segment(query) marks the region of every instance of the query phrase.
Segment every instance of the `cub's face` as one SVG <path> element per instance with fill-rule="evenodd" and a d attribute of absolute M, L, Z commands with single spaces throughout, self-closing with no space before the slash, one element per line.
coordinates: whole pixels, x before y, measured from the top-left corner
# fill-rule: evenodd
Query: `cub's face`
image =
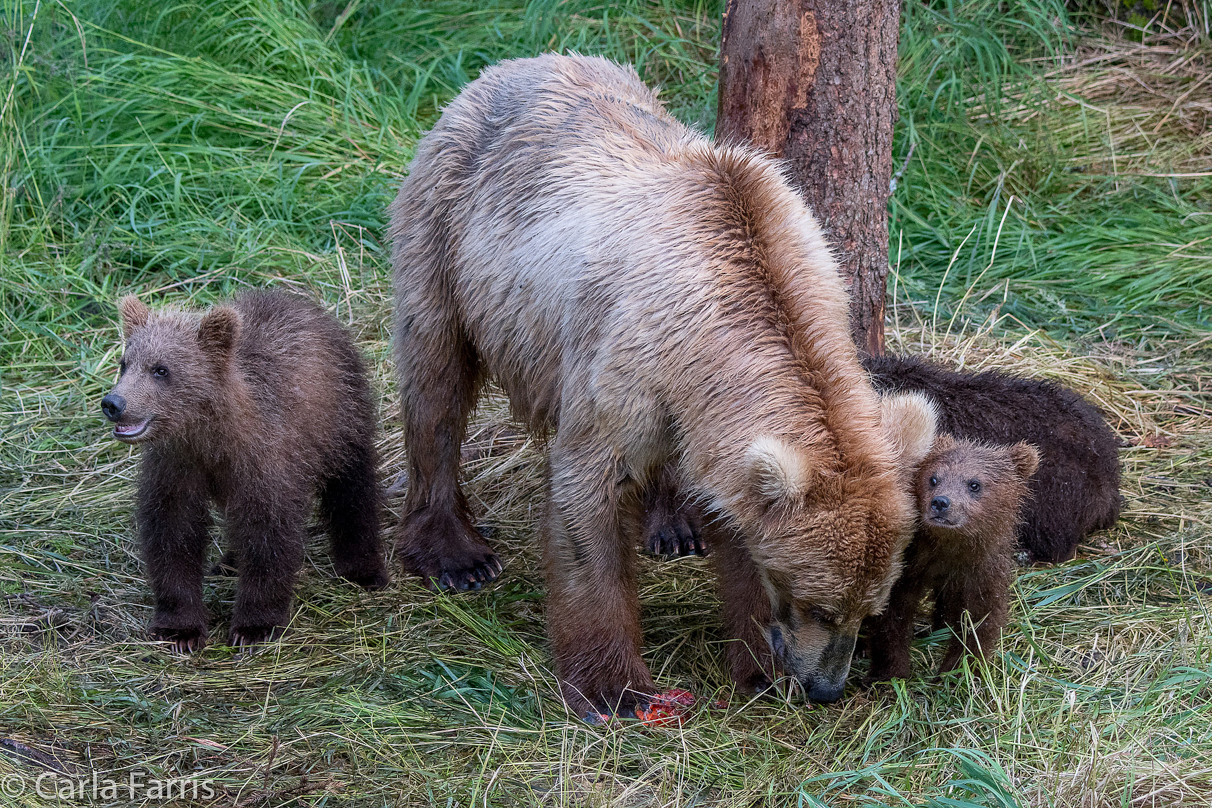
<path fill-rule="evenodd" d="M 924 462 L 917 477 L 916 494 L 922 524 L 934 530 L 969 535 L 980 535 L 988 532 L 991 524 L 1015 519 L 1029 479 L 1039 465 L 1038 451 L 1023 442 L 1012 446 L 992 446 L 941 436 L 934 450 Z"/>
<path fill-rule="evenodd" d="M 228 363 L 236 321 L 225 313 L 221 314 L 218 323 L 212 316 L 216 312 L 234 312 L 223 308 L 216 309 L 201 318 L 181 313 L 153 314 L 132 296 L 121 300 L 125 348 L 119 363 L 119 377 L 114 387 L 102 400 L 101 408 L 104 415 L 113 425 L 113 436 L 124 443 L 137 444 L 178 434 L 192 422 L 213 396 L 216 384 L 220 383 L 220 372 Z"/>

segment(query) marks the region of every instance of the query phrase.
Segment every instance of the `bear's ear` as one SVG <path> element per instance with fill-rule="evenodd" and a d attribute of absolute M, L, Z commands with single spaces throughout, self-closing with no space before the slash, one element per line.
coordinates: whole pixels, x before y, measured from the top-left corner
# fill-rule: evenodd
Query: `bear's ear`
<path fill-rule="evenodd" d="M 912 473 L 928 455 L 935 443 L 938 417 L 935 405 L 928 397 L 918 391 L 881 396 L 881 422 L 884 433 L 893 446 L 898 466 L 901 470 Z"/>
<path fill-rule="evenodd" d="M 809 468 L 807 460 L 798 449 L 777 437 L 765 436 L 756 439 L 747 450 L 745 458 L 748 476 L 754 487 L 766 498 L 773 501 L 795 498 L 806 493 L 809 483 Z"/>
<path fill-rule="evenodd" d="M 224 305 L 213 308 L 202 317 L 197 334 L 200 348 L 203 353 L 217 363 L 224 363 L 229 359 L 234 348 L 240 325 L 240 316 L 234 308 Z"/>
<path fill-rule="evenodd" d="M 1024 481 L 1028 480 L 1038 468 L 1040 461 L 1039 451 L 1032 445 L 1026 442 L 1019 442 L 1009 447 L 1009 453 L 1018 473 Z"/>
<path fill-rule="evenodd" d="M 138 329 L 146 325 L 150 316 L 150 309 L 133 295 L 127 295 L 120 299 L 118 306 L 122 322 L 123 338 L 128 339 Z"/>

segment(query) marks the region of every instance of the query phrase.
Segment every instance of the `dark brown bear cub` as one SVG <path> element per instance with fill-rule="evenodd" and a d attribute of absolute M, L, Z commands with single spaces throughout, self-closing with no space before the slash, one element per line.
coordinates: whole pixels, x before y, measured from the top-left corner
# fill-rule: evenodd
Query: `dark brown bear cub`
<path fill-rule="evenodd" d="M 118 440 L 144 446 L 137 502 L 137 524 L 155 604 L 151 633 L 187 652 L 205 645 L 208 621 L 201 594 L 213 501 L 222 512 L 229 554 L 238 568 L 239 577 L 230 634 L 231 645 L 246 646 L 274 637 L 288 621 L 296 577 L 302 564 L 305 524 L 313 498 L 318 494 L 322 519 L 329 533 L 335 567 L 342 576 L 371 589 L 388 583 L 379 536 L 374 413 L 361 359 L 344 329 L 318 306 L 297 296 L 276 292 L 248 292 L 203 314 L 169 311 L 155 314 L 131 295 L 120 301 L 125 346 L 118 382 L 101 404 Z"/>
<path fill-rule="evenodd" d="M 1024 506 L 1018 530 L 1019 543 L 1035 561 L 1058 562 L 1072 558 L 1080 541 L 1093 531 L 1109 528 L 1117 522 L 1121 507 L 1118 439 L 1097 408 L 1074 391 L 1058 384 L 997 371 L 976 373 L 951 370 L 942 365 L 910 356 L 866 357 L 863 362 L 876 389 L 882 392 L 923 392 L 937 404 L 939 432 L 959 438 L 1005 445 L 1024 440 L 1039 448 L 1041 465 L 1029 484 L 1030 499 Z"/>
<path fill-rule="evenodd" d="M 1008 446 L 984 445 L 941 435 L 917 473 L 915 491 L 920 523 L 904 557 L 902 574 L 895 584 L 886 611 L 867 621 L 871 661 L 870 680 L 906 678 L 910 671 L 910 646 L 916 616 L 925 592 L 934 591 L 934 628 L 949 627 L 954 633 L 938 672 L 953 670 L 966 648 L 982 656 L 997 643 L 1008 616 L 1008 593 L 1013 575 L 1017 523 L 1028 489 L 1027 482 L 1038 466 L 1039 454 L 1033 446 L 1022 442 Z"/>

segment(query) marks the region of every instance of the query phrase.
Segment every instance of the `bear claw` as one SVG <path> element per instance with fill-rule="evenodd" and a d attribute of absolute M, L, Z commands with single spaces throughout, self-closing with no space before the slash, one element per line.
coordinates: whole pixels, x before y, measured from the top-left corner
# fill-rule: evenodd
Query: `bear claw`
<path fill-rule="evenodd" d="M 207 637 L 206 631 L 201 629 L 179 629 L 153 628 L 152 633 L 154 640 L 170 643 L 170 650 L 176 654 L 189 655 L 201 650 L 206 645 Z"/>
<path fill-rule="evenodd" d="M 279 638 L 284 630 L 282 626 L 276 625 L 272 626 L 248 626 L 238 629 L 232 628 L 228 644 L 240 652 L 247 652 Z"/>
<path fill-rule="evenodd" d="M 436 579 L 430 578 L 431 585 L 440 591 L 454 590 L 459 591 L 478 591 L 486 584 L 491 582 L 497 578 L 504 567 L 497 556 L 493 555 L 484 561 L 467 568 L 443 572 Z"/>
<path fill-rule="evenodd" d="M 705 556 L 708 551 L 706 543 L 703 539 L 696 518 L 685 510 L 656 508 L 648 515 L 645 543 L 645 550 L 652 555 L 670 558 L 691 555 Z"/>

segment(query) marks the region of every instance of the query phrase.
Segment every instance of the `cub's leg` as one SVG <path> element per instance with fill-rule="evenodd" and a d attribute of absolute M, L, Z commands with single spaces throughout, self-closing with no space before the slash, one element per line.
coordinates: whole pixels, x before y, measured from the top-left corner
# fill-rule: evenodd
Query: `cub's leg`
<path fill-rule="evenodd" d="M 646 489 L 643 531 L 646 551 L 651 554 L 669 557 L 693 554 L 702 556 L 707 554 L 707 546 L 702 536 L 702 515 L 694 503 L 688 501 L 679 489 L 676 468 L 671 464 L 665 464 L 656 480 Z"/>
<path fill-rule="evenodd" d="M 497 576 L 502 567 L 495 553 L 473 526 L 467 502 L 459 486 L 460 451 L 468 416 L 474 404 L 479 378 L 479 364 L 473 347 L 463 338 L 458 325 L 439 291 L 425 299 L 426 279 L 416 272 L 405 279 L 397 278 L 397 305 L 395 351 L 402 397 L 405 438 L 409 460 L 408 487 L 403 515 L 396 529 L 398 551 L 405 569 L 420 576 L 429 586 L 444 589 L 477 589 Z"/>
<path fill-rule="evenodd" d="M 942 587 L 936 597 L 938 615 L 944 625 L 952 629 L 953 635 L 938 669 L 938 673 L 945 673 L 957 667 L 965 649 L 982 659 L 995 649 L 1008 618 L 1008 592 L 1011 575 L 1009 570 L 969 570 L 967 576 L 957 576 Z M 968 611 L 973 631 L 963 616 Z"/>
<path fill-rule="evenodd" d="M 565 440 L 563 424 L 551 451 L 548 503 L 542 528 L 544 563 L 548 588 L 547 621 L 565 702 L 579 715 L 612 714 L 633 718 L 637 709 L 645 707 L 656 686 L 640 654 L 641 637 L 635 571 L 634 530 L 638 523 L 638 514 L 623 511 L 639 511 L 639 491 L 627 477 L 608 444 Z"/>
<path fill-rule="evenodd" d="M 372 447 L 364 445 L 358 447 L 343 469 L 323 482 L 320 489 L 320 514 L 329 534 L 334 565 L 339 575 L 368 589 L 382 588 L 390 582 L 379 532 L 380 493 L 376 477 L 376 463 Z"/>
<path fill-rule="evenodd" d="M 703 541 L 711 548 L 711 555 L 722 599 L 724 627 L 730 639 L 726 654 L 732 676 L 739 688 L 747 692 L 759 692 L 768 688 L 776 677 L 774 662 L 765 630 L 771 619 L 769 597 L 761 583 L 758 572 L 741 535 L 733 528 L 718 518 L 705 520 L 702 526 Z"/>
<path fill-rule="evenodd" d="M 239 561 L 237 587 L 230 634 L 230 645 L 238 647 L 248 647 L 277 637 L 288 622 L 297 576 L 302 564 L 304 543 L 304 517 L 308 500 L 298 486 L 281 485 L 272 491 L 257 486 L 238 493 L 238 499 L 229 502 L 225 513 L 229 544 Z"/>
<path fill-rule="evenodd" d="M 926 586 L 923 578 L 906 564 L 906 570 L 893 587 L 888 604 L 882 614 L 868 618 L 865 623 L 871 662 L 867 679 L 872 682 L 898 678 L 908 678 L 911 669 L 910 648 L 914 630 L 914 623 Z"/>
<path fill-rule="evenodd" d="M 154 611 L 150 631 L 155 638 L 170 641 L 177 652 L 193 652 L 204 647 L 207 636 L 207 617 L 202 597 L 202 586 L 210 523 L 209 499 L 203 476 L 195 470 L 172 462 L 151 450 L 144 455 L 137 501 L 137 523 L 149 581 L 154 597 Z"/>

